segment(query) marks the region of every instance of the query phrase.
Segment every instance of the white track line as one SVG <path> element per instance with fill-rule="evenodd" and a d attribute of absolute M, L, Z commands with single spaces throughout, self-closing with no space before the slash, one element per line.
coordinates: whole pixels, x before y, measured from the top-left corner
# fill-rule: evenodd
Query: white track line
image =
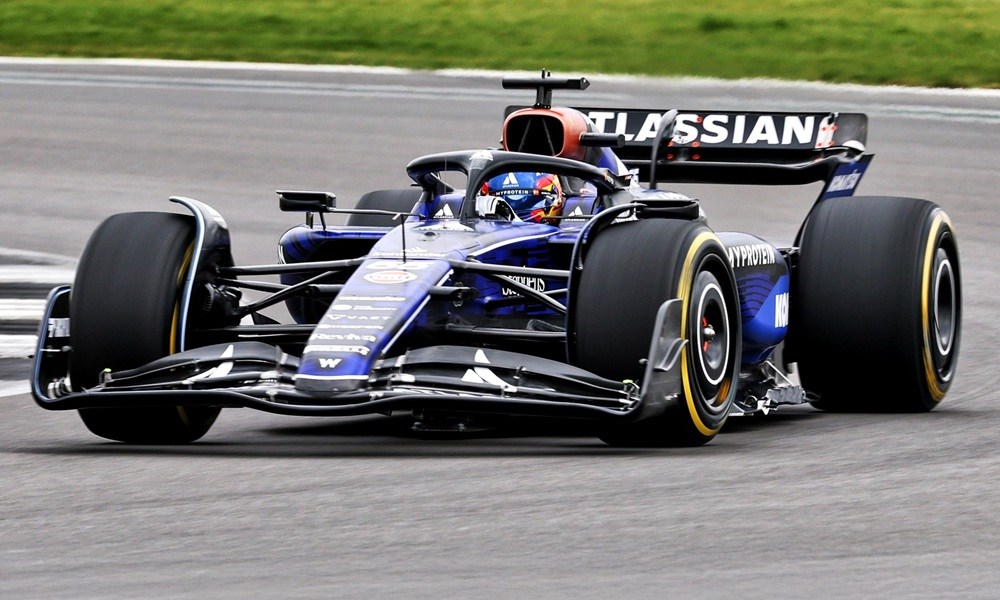
<path fill-rule="evenodd" d="M 538 71 L 508 71 L 461 69 L 420 70 L 392 67 L 374 67 L 354 65 L 308 65 L 296 64 L 174 60 L 156 59 L 110 58 L 100 59 L 64 58 L 0 57 L 0 65 L 66 65 L 148 67 L 178 69 L 203 69 L 243 71 L 302 72 L 385 75 L 403 75 L 415 73 L 425 73 L 445 77 L 482 78 L 496 79 L 501 76 L 537 76 Z M 873 94 L 889 92 L 917 95 L 937 96 L 944 95 L 1000 99 L 1000 89 L 972 88 L 936 88 L 901 86 L 882 86 L 851 84 L 836 84 L 813 81 L 791 81 L 760 78 L 748 78 L 732 80 L 700 77 L 661 77 L 615 74 L 588 74 L 587 78 L 624 82 L 639 82 L 650 81 L 673 82 L 687 86 L 716 86 L 722 83 L 729 86 L 779 89 L 785 88 L 846 91 Z"/>

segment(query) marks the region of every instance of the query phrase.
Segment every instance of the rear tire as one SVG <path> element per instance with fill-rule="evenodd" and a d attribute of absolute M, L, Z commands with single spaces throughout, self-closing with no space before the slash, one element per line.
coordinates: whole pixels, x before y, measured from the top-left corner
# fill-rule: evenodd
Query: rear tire
<path fill-rule="evenodd" d="M 79 390 L 99 384 L 102 371 L 133 368 L 180 350 L 178 326 L 180 294 L 191 259 L 195 227 L 193 217 L 177 214 L 143 212 L 113 215 L 100 224 L 90 238 L 79 262 L 71 292 L 71 342 L 73 349 L 70 371 L 74 389 Z M 155 407 L 82 409 L 78 413 L 88 429 L 100 437 L 123 442 L 173 444 L 190 442 L 204 436 L 222 409 L 214 407 Z"/>
<path fill-rule="evenodd" d="M 793 302 L 789 332 L 802 385 L 820 396 L 812 405 L 825 410 L 886 411 L 920 412 L 935 408 L 948 392 L 956 371 L 961 329 L 961 280 L 956 236 L 947 215 L 935 204 L 925 200 L 895 197 L 851 197 L 820 202 L 807 220 L 800 246 L 800 257 L 791 295 Z M 864 384 L 856 375 L 861 368 L 872 371 Z"/>
<path fill-rule="evenodd" d="M 640 381 L 652 338 L 657 310 L 667 299 L 680 298 L 683 304 L 681 334 L 688 342 L 681 356 L 682 394 L 665 413 L 636 422 L 614 426 L 601 434 L 601 439 L 612 446 L 698 446 L 711 441 L 723 426 L 735 397 L 741 361 L 741 323 L 735 279 L 723 245 L 709 228 L 698 222 L 669 219 L 652 219 L 614 225 L 597 234 L 587 254 L 571 311 L 572 329 L 575 335 L 575 356 L 578 366 L 611 379 Z"/>
<path fill-rule="evenodd" d="M 370 209 L 390 211 L 398 213 L 407 213 L 412 212 L 415 205 L 421 198 L 422 192 L 421 188 L 408 188 L 404 189 L 376 190 L 366 193 L 359 198 L 355 208 L 360 209 Z M 384 227 L 394 227 L 405 221 L 407 217 L 405 215 L 396 220 L 393 215 L 368 214 L 356 213 L 349 215 L 346 224 L 353 226 Z"/>

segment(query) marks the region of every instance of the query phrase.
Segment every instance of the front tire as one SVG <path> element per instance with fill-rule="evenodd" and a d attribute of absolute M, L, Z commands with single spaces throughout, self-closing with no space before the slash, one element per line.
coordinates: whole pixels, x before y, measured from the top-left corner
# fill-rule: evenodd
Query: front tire
<path fill-rule="evenodd" d="M 113 215 L 100 224 L 90 238 L 78 264 L 71 295 L 70 311 L 72 355 L 70 377 L 75 391 L 97 385 L 105 368 L 114 371 L 136 367 L 179 350 L 179 320 L 181 291 L 192 257 L 195 225 L 192 217 L 178 214 L 140 212 Z M 220 407 L 154 407 L 80 409 L 79 414 L 87 428 L 96 435 L 120 442 L 173 444 L 193 442 L 206 434 L 220 412 Z"/>
<path fill-rule="evenodd" d="M 682 299 L 681 336 L 688 342 L 681 356 L 682 395 L 669 405 L 665 413 L 635 422 L 615 426 L 602 433 L 600 439 L 613 446 L 699 446 L 712 440 L 724 424 L 736 394 L 741 358 L 741 323 L 735 279 L 722 243 L 708 227 L 698 222 L 669 219 L 651 219 L 611 226 L 598 234 L 587 252 L 571 313 L 576 362 L 581 367 L 611 379 L 640 381 L 652 338 L 657 309 L 669 298 Z"/>
<path fill-rule="evenodd" d="M 791 295 L 793 302 L 789 333 L 803 386 L 820 396 L 812 405 L 825 410 L 890 411 L 917 412 L 933 410 L 947 394 L 956 372 L 961 329 L 961 280 L 957 242 L 949 217 L 935 204 L 925 200 L 896 197 L 852 197 L 821 202 L 807 219 L 800 245 L 800 259 Z M 861 369 L 869 371 L 867 379 L 857 376 Z"/>

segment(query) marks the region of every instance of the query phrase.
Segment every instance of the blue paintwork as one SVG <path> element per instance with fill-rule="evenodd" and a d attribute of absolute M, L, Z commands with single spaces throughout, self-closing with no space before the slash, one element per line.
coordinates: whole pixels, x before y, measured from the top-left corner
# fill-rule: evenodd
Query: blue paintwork
<path fill-rule="evenodd" d="M 425 311 L 430 287 L 453 283 L 454 272 L 449 261 L 476 259 L 486 263 L 563 269 L 566 265 L 553 265 L 548 240 L 560 231 L 558 227 L 540 223 L 481 220 L 460 224 L 457 219 L 413 219 L 387 232 L 381 231 L 367 258 L 345 282 L 344 287 L 318 323 L 302 354 L 296 387 L 301 390 L 334 392 L 355 389 L 369 377 L 373 363 L 391 349 L 396 340 L 414 330 L 427 330 L 430 319 L 446 317 Z M 480 289 L 484 293 L 461 309 L 464 318 L 495 317 L 516 311 L 524 312 L 524 305 L 490 307 L 506 296 L 501 285 L 480 275 L 465 273 L 466 285 Z M 308 260 L 310 250 L 314 251 L 330 241 L 359 235 L 356 230 L 343 228 L 313 229 L 305 226 L 288 231 L 281 240 L 286 256 Z M 566 283 L 545 279 L 537 285 L 556 287 Z M 527 310 L 548 315 L 552 314 L 551 308 Z"/>
<path fill-rule="evenodd" d="M 743 364 L 749 365 L 758 363 L 768 358 L 776 345 L 783 341 L 787 333 L 789 288 L 789 270 L 787 264 L 776 247 L 758 237 L 738 232 L 716 232 L 726 248 L 733 266 L 739 295 L 742 324 Z"/>

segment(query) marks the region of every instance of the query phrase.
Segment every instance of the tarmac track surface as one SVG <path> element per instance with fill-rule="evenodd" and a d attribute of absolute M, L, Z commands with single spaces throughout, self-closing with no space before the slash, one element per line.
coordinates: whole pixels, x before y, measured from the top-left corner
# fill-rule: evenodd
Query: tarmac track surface
<path fill-rule="evenodd" d="M 75 414 L 43 411 L 24 393 L 29 363 L 23 350 L 5 351 L 0 371 L 0 465 L 0 597 L 12 600 L 71 598 L 793 598 L 995 598 L 1000 596 L 1000 494 L 997 340 L 1000 336 L 996 155 L 1000 155 L 1000 95 L 749 83 L 613 79 L 585 73 L 593 82 L 588 92 L 558 92 L 557 102 L 625 107 L 863 111 L 870 115 L 869 148 L 877 154 L 858 193 L 926 196 L 946 208 L 958 231 L 965 288 L 965 320 L 958 380 L 939 409 L 921 415 L 833 415 L 802 407 L 731 423 L 709 446 L 688 450 L 626 451 L 609 448 L 579 428 L 530 426 L 456 439 L 418 439 L 398 419 L 310 419 L 228 409 L 203 441 L 186 447 L 132 447 L 103 441 L 87 432 Z M 169 195 L 191 196 L 215 206 L 229 221 L 237 263 L 271 262 L 278 236 L 296 220 L 278 211 L 274 189 L 333 190 L 346 207 L 369 188 L 405 186 L 404 164 L 419 154 L 497 144 L 503 106 L 532 100 L 522 92 L 501 90 L 498 76 L 384 71 L 191 68 L 121 64 L 0 61 L 0 248 L 0 299 L 38 299 L 55 279 L 66 278 L 94 226 L 110 213 L 135 210 L 174 210 Z M 777 240 L 791 239 L 816 189 L 777 199 L 776 191 L 674 186 L 702 198 L 714 228 L 744 230 Z M 31 327 L 3 312 L 15 305 L 0 303 L 0 333 L 30 336 Z M 877 378 L 879 365 L 857 364 L 857 371 Z"/>

